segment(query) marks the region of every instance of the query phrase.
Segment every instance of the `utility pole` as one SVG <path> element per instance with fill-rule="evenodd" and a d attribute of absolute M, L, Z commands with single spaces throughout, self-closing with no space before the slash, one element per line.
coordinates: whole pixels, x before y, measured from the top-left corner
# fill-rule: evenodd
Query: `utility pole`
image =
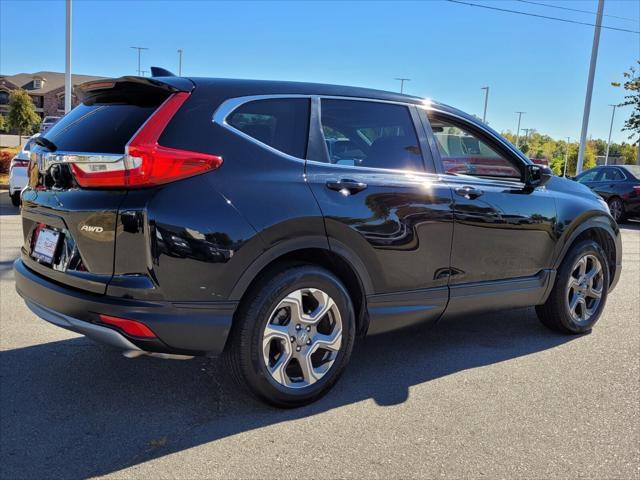
<path fill-rule="evenodd" d="M 138 68 L 137 70 L 138 76 L 141 76 L 141 51 L 144 50 L 148 50 L 148 48 L 144 47 L 139 47 L 133 46 L 129 48 L 135 49 L 137 50 L 138 56 Z"/>
<path fill-rule="evenodd" d="M 145 70 L 141 70 L 140 72 L 142 77 L 146 76 L 146 74 L 150 71 Z"/>
<path fill-rule="evenodd" d="M 519 136 L 521 121 L 521 116 L 527 112 L 517 111 L 518 117 L 517 131 L 516 138 L 515 146 L 518 147 L 519 140 Z"/>
<path fill-rule="evenodd" d="M 525 143 L 528 143 L 529 132 L 535 129 L 531 128 L 523 128 L 522 130 L 526 131 L 525 132 Z"/>
<path fill-rule="evenodd" d="M 65 114 L 70 113 L 72 102 L 72 88 L 71 65 L 72 21 L 72 0 L 66 0 L 66 25 L 65 46 L 66 50 L 65 73 L 65 87 L 64 108 Z"/>
<path fill-rule="evenodd" d="M 182 61 L 183 49 L 179 49 L 177 50 L 179 57 L 179 70 L 178 68 L 179 73 L 178 76 L 182 76 Z"/>
<path fill-rule="evenodd" d="M 586 141 L 589 119 L 592 96 L 595 71 L 597 60 L 598 51 L 603 12 L 604 4 L 604 0 L 599 0 L 596 19 L 590 64 L 585 102 L 582 125 L 579 150 L 576 169 L 576 174 L 582 173 L 586 145 Z"/>
<path fill-rule="evenodd" d="M 489 90 L 489 86 L 484 86 L 486 87 L 482 87 L 481 90 L 485 90 L 485 99 L 484 104 L 483 119 L 483 123 L 486 123 L 486 117 L 488 102 Z"/>
<path fill-rule="evenodd" d="M 567 142 L 565 150 L 565 159 L 564 166 L 563 177 L 567 178 L 566 177 L 567 168 L 568 160 L 568 152 L 570 140 L 570 137 L 567 137 Z"/>
<path fill-rule="evenodd" d="M 403 94 L 404 90 L 404 82 L 407 81 L 407 82 L 412 80 L 409 78 L 396 78 L 394 79 L 401 82 L 400 87 L 400 93 Z"/>
<path fill-rule="evenodd" d="M 605 157 L 605 165 L 608 165 L 608 160 L 611 142 L 612 129 L 614 120 L 615 112 L 617 105 L 608 105 L 612 107 L 613 107 L 612 112 L 611 120 L 610 124 L 610 128 L 607 146 Z"/>

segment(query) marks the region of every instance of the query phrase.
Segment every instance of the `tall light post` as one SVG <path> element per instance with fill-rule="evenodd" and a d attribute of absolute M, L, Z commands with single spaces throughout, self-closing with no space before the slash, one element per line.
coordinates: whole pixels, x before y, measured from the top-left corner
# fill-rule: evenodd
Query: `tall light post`
<path fill-rule="evenodd" d="M 486 117 L 488 102 L 489 90 L 489 86 L 484 86 L 486 87 L 482 87 L 481 90 L 485 90 L 485 99 L 484 104 L 483 119 L 483 123 L 486 123 Z"/>
<path fill-rule="evenodd" d="M 178 68 L 179 73 L 178 76 L 182 76 L 181 71 L 182 73 L 182 61 L 183 49 L 179 49 L 177 50 L 179 57 L 179 70 Z"/>
<path fill-rule="evenodd" d="M 400 93 L 403 94 L 404 90 L 404 83 L 412 80 L 409 78 L 395 78 L 395 80 L 400 81 Z"/>
<path fill-rule="evenodd" d="M 516 140 L 515 144 L 517 148 L 518 147 L 519 141 L 519 134 L 520 130 L 521 120 L 522 115 L 526 113 L 527 112 L 517 111 L 518 117 L 517 132 L 516 136 Z"/>
<path fill-rule="evenodd" d="M 612 108 L 612 113 L 610 125 L 607 147 L 605 157 L 605 165 L 609 164 L 608 163 L 608 160 L 611 142 L 612 129 L 614 120 L 615 112 L 617 105 L 608 105 L 614 108 Z"/>
<path fill-rule="evenodd" d="M 133 46 L 129 48 L 131 48 L 137 50 L 138 58 L 138 68 L 137 70 L 138 76 L 141 76 L 141 51 L 143 50 L 147 50 L 149 49 L 145 47 L 141 47 Z"/>
<path fill-rule="evenodd" d="M 71 66 L 72 18 L 72 0 L 66 0 L 66 25 L 65 46 L 66 50 L 65 69 L 65 85 L 64 110 L 66 115 L 71 110 L 72 98 L 72 89 Z"/>
<path fill-rule="evenodd" d="M 570 140 L 570 137 L 567 137 L 567 142 L 565 150 L 565 159 L 564 166 L 563 177 L 567 178 L 566 177 L 567 168 L 568 160 L 568 152 Z"/>
<path fill-rule="evenodd" d="M 583 165 L 586 146 L 586 142 L 589 119 L 594 79 L 599 43 L 604 4 L 604 0 L 599 0 L 596 19 L 590 64 L 586 95 L 584 109 L 578 157 L 576 169 L 576 174 L 581 173 Z"/>

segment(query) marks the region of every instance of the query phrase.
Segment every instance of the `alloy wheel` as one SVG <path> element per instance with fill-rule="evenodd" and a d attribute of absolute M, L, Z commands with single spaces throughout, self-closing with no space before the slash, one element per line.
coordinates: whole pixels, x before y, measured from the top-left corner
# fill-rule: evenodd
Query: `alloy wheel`
<path fill-rule="evenodd" d="M 324 291 L 313 288 L 303 288 L 290 293 L 280 301 L 271 314 L 264 330 L 262 344 L 264 364 L 272 378 L 280 385 L 291 388 L 303 388 L 315 383 L 324 377 L 333 365 L 342 345 L 342 321 L 338 307 L 333 299 Z"/>
<path fill-rule="evenodd" d="M 604 275 L 601 263 L 597 257 L 588 253 L 577 260 L 572 269 L 568 282 L 566 299 L 569 312 L 573 320 L 579 324 L 586 324 L 596 312 L 600 304 L 603 291 Z"/>
<path fill-rule="evenodd" d="M 616 198 L 612 200 L 609 204 L 610 213 L 617 223 L 620 219 L 622 215 L 623 209 L 622 201 Z"/>

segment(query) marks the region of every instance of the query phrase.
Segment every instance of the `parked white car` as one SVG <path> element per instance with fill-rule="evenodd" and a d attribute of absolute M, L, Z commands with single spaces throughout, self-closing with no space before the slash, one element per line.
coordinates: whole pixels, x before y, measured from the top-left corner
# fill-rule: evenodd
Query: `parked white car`
<path fill-rule="evenodd" d="M 15 207 L 20 205 L 20 195 L 22 190 L 28 183 L 28 168 L 30 156 L 30 152 L 35 140 L 40 134 L 38 133 L 28 139 L 27 140 L 22 149 L 12 160 L 10 164 L 9 179 L 9 191 L 12 203 Z"/>
<path fill-rule="evenodd" d="M 44 133 L 56 123 L 60 120 L 61 117 L 57 116 L 45 116 L 41 124 L 40 133 L 42 134 Z"/>

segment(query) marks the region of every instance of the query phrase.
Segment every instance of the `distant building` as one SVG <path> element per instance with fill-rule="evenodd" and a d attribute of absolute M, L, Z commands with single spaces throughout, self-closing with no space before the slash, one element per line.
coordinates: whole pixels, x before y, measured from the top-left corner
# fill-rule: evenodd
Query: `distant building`
<path fill-rule="evenodd" d="M 624 158 L 625 157 L 619 156 L 615 156 L 609 155 L 608 161 L 607 164 L 610 165 L 616 165 L 623 164 L 625 163 Z M 605 163 L 605 156 L 603 155 L 601 156 L 596 156 L 596 165 L 604 165 Z"/>
<path fill-rule="evenodd" d="M 64 90 L 65 74 L 58 72 L 41 71 L 32 74 L 28 73 L 21 73 L 14 75 L 0 75 L 0 115 L 8 115 L 9 94 L 12 90 L 20 88 L 26 90 L 31 97 L 37 113 L 42 117 L 47 116 L 62 116 L 64 112 Z M 105 77 L 73 74 L 72 78 L 73 86 Z M 76 97 L 72 94 L 72 107 L 78 104 Z"/>

